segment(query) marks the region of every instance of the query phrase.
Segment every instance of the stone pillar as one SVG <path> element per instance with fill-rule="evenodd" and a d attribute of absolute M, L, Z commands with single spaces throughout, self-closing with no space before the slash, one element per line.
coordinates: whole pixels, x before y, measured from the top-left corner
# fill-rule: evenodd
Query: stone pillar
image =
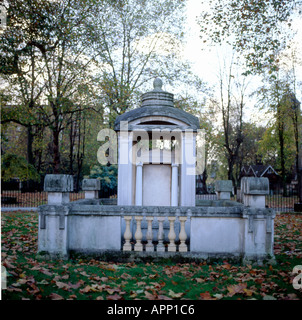
<path fill-rule="evenodd" d="M 230 200 L 230 198 L 232 190 L 232 181 L 230 180 L 218 180 L 216 181 L 215 182 L 215 190 L 217 194 L 218 199 L 221 200 Z"/>
<path fill-rule="evenodd" d="M 191 131 L 187 130 L 188 131 L 182 133 L 181 144 L 181 151 L 180 180 L 180 200 L 179 202 L 181 206 L 195 206 L 196 179 L 196 132 Z"/>
<path fill-rule="evenodd" d="M 82 184 L 82 190 L 85 191 L 85 199 L 97 199 L 98 197 L 98 191 L 101 189 L 100 180 L 96 179 L 83 179 Z"/>
<path fill-rule="evenodd" d="M 46 252 L 52 257 L 66 258 L 68 255 L 68 220 L 69 208 L 65 205 L 69 203 L 69 192 L 73 191 L 73 180 L 72 176 L 68 175 L 50 174 L 52 175 L 46 175 L 44 182 L 44 190 L 48 192 L 48 205 L 43 205 L 38 207 L 39 217 L 38 240 L 38 252 Z"/>
<path fill-rule="evenodd" d="M 127 132 L 127 127 L 122 130 L 126 130 L 118 133 L 118 180 L 117 201 L 118 205 L 134 205 L 133 195 L 134 191 L 133 188 L 133 184 L 134 176 L 135 172 L 133 172 L 135 166 L 135 162 L 133 166 L 132 150 L 133 138 L 133 132 Z"/>
<path fill-rule="evenodd" d="M 143 202 L 143 189 L 142 191 L 143 183 L 143 171 L 142 173 L 143 168 L 143 164 L 142 162 L 138 162 L 136 166 L 136 188 L 135 201 L 135 205 L 140 206 L 142 206 Z"/>
<path fill-rule="evenodd" d="M 178 164 L 172 164 L 172 171 L 171 188 L 171 206 L 178 206 Z"/>
<path fill-rule="evenodd" d="M 49 174 L 45 176 L 44 185 L 44 191 L 48 192 L 48 204 L 51 205 L 59 205 L 69 203 L 69 193 L 73 191 L 73 178 L 71 175 L 57 174 Z"/>
<path fill-rule="evenodd" d="M 243 189 L 242 191 L 243 203 L 245 206 L 259 208 L 265 208 L 265 198 L 269 193 L 269 182 L 268 178 L 260 177 L 262 178 L 250 177 L 246 177 L 243 182 Z"/>

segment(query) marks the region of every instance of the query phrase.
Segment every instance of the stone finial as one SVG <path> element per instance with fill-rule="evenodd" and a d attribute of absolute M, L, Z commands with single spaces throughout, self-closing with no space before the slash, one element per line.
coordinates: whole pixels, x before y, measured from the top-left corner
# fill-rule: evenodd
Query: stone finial
<path fill-rule="evenodd" d="M 152 91 L 163 91 L 162 88 L 163 83 L 161 79 L 160 78 L 156 78 L 153 83 L 154 90 Z"/>

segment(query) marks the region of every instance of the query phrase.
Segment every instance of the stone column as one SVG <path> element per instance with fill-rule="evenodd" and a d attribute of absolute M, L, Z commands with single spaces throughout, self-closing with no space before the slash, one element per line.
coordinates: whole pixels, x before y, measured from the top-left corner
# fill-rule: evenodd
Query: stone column
<path fill-rule="evenodd" d="M 142 191 L 143 183 L 143 171 L 142 173 L 143 168 L 143 164 L 142 162 L 138 162 L 136 166 L 136 188 L 135 201 L 135 205 L 140 206 L 142 206 L 143 202 L 143 189 Z"/>
<path fill-rule="evenodd" d="M 171 188 L 171 206 L 178 206 L 178 164 L 172 164 L 172 171 Z"/>
<path fill-rule="evenodd" d="M 69 175 L 52 174 L 50 175 L 46 175 L 44 182 L 44 190 L 48 192 L 48 205 L 39 206 L 38 210 L 39 214 L 38 243 L 38 252 L 46 252 L 52 257 L 66 258 L 68 255 L 68 220 L 69 208 L 65 205 L 69 203 L 69 192 L 73 191 L 73 178 Z"/>
<path fill-rule="evenodd" d="M 230 198 L 232 190 L 232 181 L 230 180 L 218 180 L 216 181 L 215 182 L 215 190 L 217 194 L 218 199 L 221 200 L 230 200 Z"/>
<path fill-rule="evenodd" d="M 182 133 L 181 144 L 181 155 L 180 178 L 180 202 L 179 200 L 181 206 L 195 206 L 196 179 L 196 132 L 185 130 L 187 131 Z"/>
<path fill-rule="evenodd" d="M 265 208 L 265 198 L 269 193 L 269 182 L 268 178 L 260 177 L 262 178 L 250 177 L 246 177 L 243 182 L 244 183 L 242 195 L 243 197 L 243 203 L 245 206 L 259 208 Z"/>
<path fill-rule="evenodd" d="M 125 130 L 118 133 L 118 180 L 117 201 L 118 205 L 134 205 L 133 194 L 134 193 L 133 186 L 133 179 L 134 181 L 133 172 L 133 168 L 135 164 L 133 165 L 132 153 L 133 133 L 131 132 L 127 132 L 127 126 Z"/>
<path fill-rule="evenodd" d="M 82 190 L 85 191 L 85 199 L 97 199 L 98 197 L 98 191 L 101 189 L 100 180 L 96 179 L 83 179 L 82 184 Z"/>

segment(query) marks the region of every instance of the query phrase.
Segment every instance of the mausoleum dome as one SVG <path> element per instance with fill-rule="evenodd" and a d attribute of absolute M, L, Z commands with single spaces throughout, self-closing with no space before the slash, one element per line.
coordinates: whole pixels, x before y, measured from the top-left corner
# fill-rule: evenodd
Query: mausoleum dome
<path fill-rule="evenodd" d="M 178 129 L 184 130 L 189 129 L 196 131 L 199 129 L 199 122 L 198 118 L 180 109 L 174 107 L 174 94 L 162 90 L 162 79 L 156 78 L 153 83 L 154 88 L 153 90 L 142 95 L 141 100 L 141 107 L 127 112 L 117 117 L 115 123 L 114 129 L 120 132 L 120 121 L 127 121 L 129 125 L 142 125 L 147 124 L 167 125 L 171 125 Z"/>

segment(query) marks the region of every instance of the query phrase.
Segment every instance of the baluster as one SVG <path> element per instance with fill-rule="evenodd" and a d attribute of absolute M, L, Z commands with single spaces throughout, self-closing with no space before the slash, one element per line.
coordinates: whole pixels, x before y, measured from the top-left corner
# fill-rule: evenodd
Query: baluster
<path fill-rule="evenodd" d="M 179 235 L 180 243 L 179 248 L 179 252 L 186 252 L 188 251 L 187 246 L 185 243 L 186 239 L 187 239 L 187 235 L 185 229 L 185 222 L 187 219 L 187 217 L 183 216 L 181 217 L 179 217 L 179 222 L 180 220 L 181 227 Z"/>
<path fill-rule="evenodd" d="M 146 219 L 148 224 L 146 238 L 147 239 L 146 250 L 148 252 L 154 251 L 154 247 L 152 243 L 153 237 L 152 229 L 152 225 L 153 217 L 151 216 L 147 216 Z"/>
<path fill-rule="evenodd" d="M 163 227 L 163 223 L 165 219 L 165 217 L 159 217 L 157 218 L 159 223 L 158 235 L 158 239 L 157 252 L 164 252 L 165 250 L 165 248 L 163 244 L 164 234 Z"/>
<path fill-rule="evenodd" d="M 142 238 L 143 234 L 142 236 L 141 226 L 141 222 L 143 218 L 142 216 L 135 216 L 135 218 L 137 226 L 135 234 L 136 243 L 134 247 L 134 251 L 143 251 Z"/>
<path fill-rule="evenodd" d="M 176 236 L 174 228 L 174 223 L 176 218 L 174 217 L 168 217 L 168 219 L 170 222 L 170 230 L 168 236 L 170 242 L 168 246 L 168 251 L 175 252 L 176 250 L 175 240 Z"/>
<path fill-rule="evenodd" d="M 123 246 L 123 251 L 130 251 L 132 250 L 132 246 L 130 242 L 132 235 L 130 228 L 130 223 L 132 219 L 132 216 L 124 216 L 125 222 L 126 222 L 126 226 L 124 234 L 125 244 Z"/>

